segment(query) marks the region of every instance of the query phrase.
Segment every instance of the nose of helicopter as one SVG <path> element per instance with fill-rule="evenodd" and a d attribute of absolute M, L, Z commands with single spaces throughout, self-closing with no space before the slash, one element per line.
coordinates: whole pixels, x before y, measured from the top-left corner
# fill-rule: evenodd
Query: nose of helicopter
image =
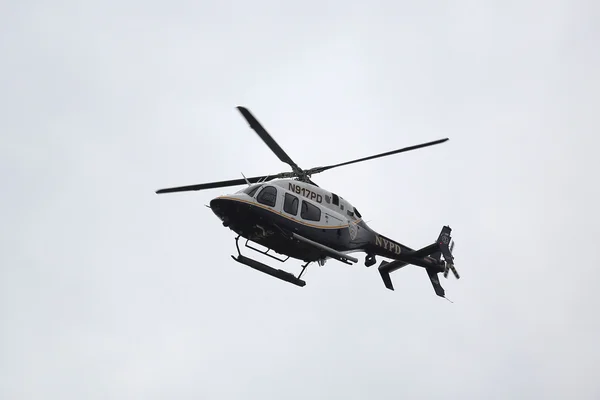
<path fill-rule="evenodd" d="M 209 206 L 216 216 L 222 221 L 225 227 L 233 225 L 237 226 L 245 224 L 249 218 L 253 216 L 251 209 L 251 205 L 245 204 L 243 200 L 233 195 L 226 196 L 222 196 L 214 198 L 210 201 Z"/>
<path fill-rule="evenodd" d="M 216 197 L 210 201 L 209 205 L 211 209 L 218 218 L 222 220 L 224 225 L 228 226 L 231 212 L 232 201 L 220 197 Z"/>
<path fill-rule="evenodd" d="M 222 219 L 224 215 L 224 201 L 225 200 L 218 197 L 213 199 L 212 199 L 209 204 L 210 208 L 214 212 L 216 216 Z"/>

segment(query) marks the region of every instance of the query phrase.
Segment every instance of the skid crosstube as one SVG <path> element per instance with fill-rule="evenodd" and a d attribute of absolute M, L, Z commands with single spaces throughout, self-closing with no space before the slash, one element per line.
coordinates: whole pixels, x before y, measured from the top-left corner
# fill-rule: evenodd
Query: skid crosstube
<path fill-rule="evenodd" d="M 305 286 L 306 282 L 296 277 L 292 274 L 288 272 L 284 271 L 280 269 L 276 269 L 266 265 L 258 261 L 251 259 L 240 254 L 237 258 L 232 255 L 231 257 L 238 262 L 259 271 L 277 278 L 288 282 L 301 287 Z"/>

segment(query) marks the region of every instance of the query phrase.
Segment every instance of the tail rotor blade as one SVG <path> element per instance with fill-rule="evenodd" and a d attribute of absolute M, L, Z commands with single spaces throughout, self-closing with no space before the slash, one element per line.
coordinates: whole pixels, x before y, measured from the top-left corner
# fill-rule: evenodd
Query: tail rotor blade
<path fill-rule="evenodd" d="M 453 273 L 456 278 L 456 279 L 460 279 L 460 277 L 457 271 L 452 263 L 450 265 L 450 269 L 451 269 Z"/>

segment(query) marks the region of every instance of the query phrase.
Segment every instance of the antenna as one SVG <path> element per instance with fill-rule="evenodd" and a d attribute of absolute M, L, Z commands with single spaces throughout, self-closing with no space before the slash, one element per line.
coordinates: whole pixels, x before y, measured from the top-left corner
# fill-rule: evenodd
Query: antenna
<path fill-rule="evenodd" d="M 245 174 L 241 173 L 244 179 L 248 185 L 249 186 L 251 186 L 251 184 L 248 180 L 244 175 Z"/>

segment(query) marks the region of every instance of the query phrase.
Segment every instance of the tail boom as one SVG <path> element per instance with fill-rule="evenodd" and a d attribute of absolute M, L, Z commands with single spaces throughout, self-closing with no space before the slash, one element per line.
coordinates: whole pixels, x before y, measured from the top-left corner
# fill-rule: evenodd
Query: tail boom
<path fill-rule="evenodd" d="M 391 280 L 390 273 L 395 271 L 409 264 L 424 267 L 436 294 L 441 297 L 445 297 L 445 292 L 438 278 L 438 273 L 444 273 L 444 277 L 447 277 L 448 271 L 451 269 L 458 280 L 459 276 L 454 267 L 454 258 L 452 254 L 453 242 L 450 235 L 452 229 L 448 226 L 444 226 L 441 231 L 437 241 L 416 251 L 380 235 L 376 236 L 375 244 L 373 252 L 384 257 L 393 258 L 392 262 L 383 261 L 378 268 L 385 286 L 390 290 L 394 290 Z"/>

